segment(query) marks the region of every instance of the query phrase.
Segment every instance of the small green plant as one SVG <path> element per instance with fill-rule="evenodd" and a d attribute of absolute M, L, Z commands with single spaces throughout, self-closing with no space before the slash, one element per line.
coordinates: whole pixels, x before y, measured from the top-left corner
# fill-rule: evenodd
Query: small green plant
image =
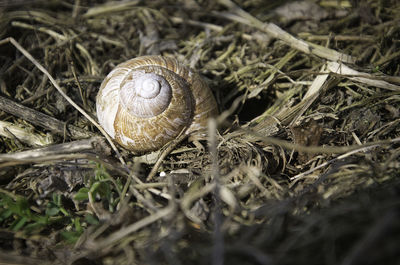
<path fill-rule="evenodd" d="M 28 234 L 38 233 L 45 229 L 49 229 L 54 225 L 62 226 L 65 228 L 60 233 L 66 242 L 73 243 L 77 240 L 84 230 L 82 224 L 84 222 L 95 225 L 98 225 L 98 220 L 93 216 L 89 214 L 84 216 L 74 216 L 66 210 L 62 203 L 62 195 L 53 193 L 52 200 L 48 202 L 45 211 L 41 212 L 37 210 L 33 211 L 29 201 L 25 198 L 0 189 L 0 226 L 15 231 L 22 231 Z"/>
<path fill-rule="evenodd" d="M 86 187 L 81 188 L 74 197 L 75 200 L 80 201 L 89 200 L 89 196 L 91 200 L 101 199 L 107 207 L 110 212 L 114 211 L 116 206 L 120 200 L 120 196 L 122 188 L 122 185 L 119 180 L 115 180 L 108 174 L 106 170 L 102 165 L 98 164 L 94 176 L 89 178 L 86 182 Z"/>
<path fill-rule="evenodd" d="M 53 194 L 53 200 L 51 201 L 47 204 L 46 213 L 47 216 L 56 216 L 61 213 L 65 216 L 71 216 L 63 206 L 62 203 L 62 196 L 59 194 Z"/>
<path fill-rule="evenodd" d="M 2 192 L 0 195 L 0 223 L 3 227 L 7 227 L 14 231 L 18 231 L 23 228 L 29 231 L 42 228 L 42 227 L 47 225 L 49 221 L 47 216 L 40 216 L 39 214 L 33 213 L 30 207 L 28 201 L 24 197 L 16 196 L 15 195 L 12 197 L 7 194 Z"/>
<path fill-rule="evenodd" d="M 57 229 L 64 240 L 69 243 L 74 243 L 80 236 L 88 225 L 98 225 L 99 221 L 94 215 L 87 213 L 75 213 L 74 209 L 66 208 L 64 195 L 54 193 L 50 199 L 44 203 L 44 207 L 39 207 L 26 197 L 20 196 L 5 190 L 0 189 L 0 226 L 15 231 L 21 231 L 28 234 L 39 233 L 55 229 Z M 123 184 L 118 180 L 114 180 L 107 172 L 103 166 L 97 165 L 94 175 L 90 176 L 85 182 L 85 187 L 81 188 L 74 196 L 74 200 L 84 204 L 86 200 L 93 201 L 101 201 L 106 209 L 113 213 L 120 199 Z"/>

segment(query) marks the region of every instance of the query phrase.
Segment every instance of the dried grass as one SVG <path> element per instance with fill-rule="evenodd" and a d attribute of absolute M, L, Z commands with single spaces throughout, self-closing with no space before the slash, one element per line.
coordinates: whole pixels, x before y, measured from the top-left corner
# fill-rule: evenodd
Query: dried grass
<path fill-rule="evenodd" d="M 344 1 L 296 2 L 319 12 L 298 17 L 290 6 L 283 3 L 269 5 L 261 1 L 145 1 L 75 1 L 0 1 L 0 103 L 1 136 L 0 141 L 0 263 L 29 264 L 111 264 L 397 264 L 399 235 L 399 175 L 400 35 L 399 18 L 400 5 L 395 1 Z M 210 123 L 208 137 L 197 142 L 181 139 L 160 153 L 136 157 L 125 150 L 111 151 L 106 142 L 97 137 L 79 140 L 83 136 L 101 135 L 89 118 L 95 116 L 95 97 L 101 80 L 119 62 L 144 54 L 161 54 L 175 57 L 200 72 L 210 85 L 221 108 L 221 115 Z M 32 148 L 38 143 L 18 135 L 10 125 L 18 129 L 28 128 L 35 139 L 51 139 L 55 144 L 39 149 Z M 15 111 L 6 110 L 6 106 L 24 105 L 35 116 L 52 121 L 53 128 Z"/>

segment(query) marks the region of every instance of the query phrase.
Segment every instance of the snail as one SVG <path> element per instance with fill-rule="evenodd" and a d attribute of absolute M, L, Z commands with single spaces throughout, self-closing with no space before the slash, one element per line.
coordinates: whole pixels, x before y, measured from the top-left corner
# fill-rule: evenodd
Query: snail
<path fill-rule="evenodd" d="M 96 100 L 96 110 L 99 123 L 112 138 L 122 146 L 136 153 L 144 154 L 159 149 L 174 139 L 183 132 L 187 134 L 204 131 L 207 126 L 207 119 L 218 114 L 216 101 L 210 89 L 200 75 L 172 58 L 159 56 L 141 56 L 119 64 L 110 72 L 101 84 Z"/>

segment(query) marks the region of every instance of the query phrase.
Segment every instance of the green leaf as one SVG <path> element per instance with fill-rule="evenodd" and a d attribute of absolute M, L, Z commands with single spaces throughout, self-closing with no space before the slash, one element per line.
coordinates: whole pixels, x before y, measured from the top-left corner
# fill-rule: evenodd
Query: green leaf
<path fill-rule="evenodd" d="M 0 218 L 0 222 L 3 221 L 11 216 L 13 213 L 10 209 L 8 209 L 4 210 L 2 213 L 1 211 Z"/>
<path fill-rule="evenodd" d="M 14 223 L 12 226 L 13 226 L 12 229 L 13 231 L 17 231 L 21 229 L 25 224 L 28 220 L 28 218 L 24 217 L 21 218 L 15 222 Z"/>
<path fill-rule="evenodd" d="M 69 243 L 76 243 L 76 242 L 79 238 L 82 233 L 77 231 L 63 231 L 60 233 L 66 242 L 67 241 Z"/>
<path fill-rule="evenodd" d="M 60 211 L 61 210 L 57 207 L 48 207 L 46 210 L 46 215 L 49 216 L 53 216 L 57 215 Z"/>
<path fill-rule="evenodd" d="M 74 199 L 78 201 L 88 200 L 88 195 L 89 189 L 85 187 L 82 188 L 75 194 Z"/>
<path fill-rule="evenodd" d="M 94 216 L 90 214 L 89 214 L 85 216 L 85 221 L 90 224 L 93 225 L 97 225 L 99 224 L 99 220 Z"/>

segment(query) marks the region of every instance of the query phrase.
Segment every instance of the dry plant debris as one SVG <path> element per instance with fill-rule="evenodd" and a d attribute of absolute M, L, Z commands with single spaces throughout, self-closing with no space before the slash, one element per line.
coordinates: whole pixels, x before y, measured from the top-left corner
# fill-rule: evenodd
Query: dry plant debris
<path fill-rule="evenodd" d="M 0 263 L 9 264 L 160 264 L 398 264 L 400 199 L 400 115 L 400 4 L 396 1 L 287 1 L 227 0 L 151 1 L 27 0 L 9 1 L 1 0 L 0 8 Z M 207 138 L 194 140 L 181 138 L 157 153 L 137 157 L 107 142 L 95 122 L 95 99 L 100 82 L 116 64 L 147 53 L 174 57 L 201 73 L 212 88 L 220 107 L 221 115 L 210 121 Z"/>

